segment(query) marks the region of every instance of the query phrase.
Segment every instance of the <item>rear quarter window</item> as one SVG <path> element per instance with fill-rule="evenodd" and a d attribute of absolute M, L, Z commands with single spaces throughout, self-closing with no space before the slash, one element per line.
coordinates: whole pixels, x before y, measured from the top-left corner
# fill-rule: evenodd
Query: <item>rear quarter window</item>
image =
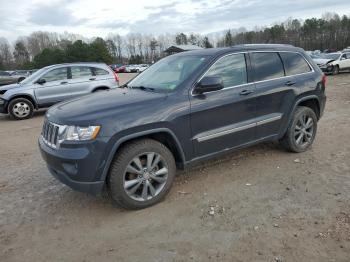
<path fill-rule="evenodd" d="M 254 69 L 254 77 L 255 81 L 260 81 L 272 79 L 282 77 L 284 76 L 284 70 L 282 62 L 280 57 L 277 52 L 255 52 L 257 53 L 252 53 L 250 54 L 252 62 Z"/>
<path fill-rule="evenodd" d="M 312 71 L 309 65 L 306 61 L 300 54 L 296 53 L 285 52 L 281 52 L 280 55 L 284 64 L 285 70 L 287 76 L 305 73 Z"/>
<path fill-rule="evenodd" d="M 72 79 L 74 79 L 79 78 L 92 76 L 92 72 L 90 67 L 82 66 L 73 66 L 72 68 L 71 66 L 71 71 Z"/>
<path fill-rule="evenodd" d="M 109 73 L 108 71 L 100 68 L 93 68 L 94 74 L 95 75 L 97 76 L 102 75 L 108 75 Z"/>

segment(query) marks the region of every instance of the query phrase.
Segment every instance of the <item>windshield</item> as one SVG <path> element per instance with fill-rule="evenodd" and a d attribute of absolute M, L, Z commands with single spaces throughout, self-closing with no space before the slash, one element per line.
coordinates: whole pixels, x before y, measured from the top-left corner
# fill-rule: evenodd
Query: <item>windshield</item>
<path fill-rule="evenodd" d="M 207 56 L 198 56 L 191 55 L 187 56 L 171 56 L 164 58 L 150 67 L 137 77 L 129 83 L 128 82 L 128 87 L 134 88 L 138 88 L 147 89 L 154 91 L 170 91 L 174 90 L 195 70 L 207 59 Z"/>
<path fill-rule="evenodd" d="M 340 57 L 341 54 L 337 53 L 329 53 L 327 54 L 321 54 L 321 55 L 320 57 L 325 59 L 336 60 Z"/>
<path fill-rule="evenodd" d="M 31 83 L 40 75 L 45 71 L 46 71 L 47 68 L 45 67 L 43 68 L 39 70 L 38 70 L 31 75 L 26 78 L 22 81 L 21 80 L 21 84 L 26 84 Z"/>

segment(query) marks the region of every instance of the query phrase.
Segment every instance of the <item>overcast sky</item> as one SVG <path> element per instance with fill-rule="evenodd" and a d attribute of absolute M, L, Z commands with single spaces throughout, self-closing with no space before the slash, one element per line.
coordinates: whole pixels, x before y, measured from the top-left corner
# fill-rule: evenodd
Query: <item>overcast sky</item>
<path fill-rule="evenodd" d="M 131 32 L 160 34 L 164 33 L 193 32 L 206 34 L 231 28 L 238 28 L 243 26 L 250 30 L 255 26 L 267 26 L 277 22 L 283 22 L 289 17 L 300 18 L 319 17 L 326 12 L 336 12 L 341 15 L 345 14 L 350 15 L 350 0 L 344 0 L 218 0 L 137 0 L 19 0 L 0 0 L 0 35 L 13 41 L 19 36 L 28 35 L 33 31 L 50 31 L 62 33 L 66 31 L 88 37 L 99 36 L 105 37 L 109 33 L 118 33 L 124 35 Z"/>

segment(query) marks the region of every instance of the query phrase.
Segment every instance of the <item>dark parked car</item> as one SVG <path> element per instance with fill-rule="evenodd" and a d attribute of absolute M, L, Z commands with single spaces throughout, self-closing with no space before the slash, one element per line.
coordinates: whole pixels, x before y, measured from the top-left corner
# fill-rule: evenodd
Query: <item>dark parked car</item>
<path fill-rule="evenodd" d="M 30 75 L 30 71 L 28 70 L 15 70 L 15 71 L 11 73 L 11 76 L 16 79 L 16 82 L 20 82 L 24 80 L 24 79 Z"/>
<path fill-rule="evenodd" d="M 18 80 L 12 77 L 11 74 L 5 71 L 0 71 L 0 86 L 2 85 L 6 85 L 10 84 L 17 83 Z"/>
<path fill-rule="evenodd" d="M 99 194 L 106 188 L 113 201 L 124 208 L 133 209 L 145 208 L 162 200 L 170 189 L 177 168 L 184 168 L 227 152 L 265 141 L 279 140 L 286 149 L 293 152 L 302 152 L 310 148 L 315 138 L 318 121 L 323 113 L 326 99 L 325 92 L 326 77 L 302 49 L 284 45 L 241 45 L 229 48 L 200 50 L 181 53 L 164 58 L 139 75 L 122 88 L 87 96 L 53 106 L 47 112 L 39 142 L 42 155 L 52 175 L 62 182 L 77 190 L 94 194 Z"/>

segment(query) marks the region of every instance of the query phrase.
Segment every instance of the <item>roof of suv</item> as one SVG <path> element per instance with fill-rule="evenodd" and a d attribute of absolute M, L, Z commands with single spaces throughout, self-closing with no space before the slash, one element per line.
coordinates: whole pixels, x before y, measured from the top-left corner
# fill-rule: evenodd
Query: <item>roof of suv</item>
<path fill-rule="evenodd" d="M 278 51 L 302 51 L 303 49 L 290 45 L 284 44 L 244 44 L 240 45 L 237 45 L 229 47 L 219 48 L 211 48 L 198 50 L 182 52 L 183 53 L 179 53 L 176 55 L 186 55 L 190 54 L 203 55 L 218 55 L 223 54 L 229 52 L 235 52 L 248 51 L 257 50 Z"/>
<path fill-rule="evenodd" d="M 49 68 L 59 66 L 73 66 L 71 65 L 77 66 L 81 65 L 88 66 L 86 65 L 94 66 L 98 65 L 109 66 L 102 62 L 74 62 L 72 63 L 65 63 L 57 64 L 46 66 L 46 68 Z"/>

